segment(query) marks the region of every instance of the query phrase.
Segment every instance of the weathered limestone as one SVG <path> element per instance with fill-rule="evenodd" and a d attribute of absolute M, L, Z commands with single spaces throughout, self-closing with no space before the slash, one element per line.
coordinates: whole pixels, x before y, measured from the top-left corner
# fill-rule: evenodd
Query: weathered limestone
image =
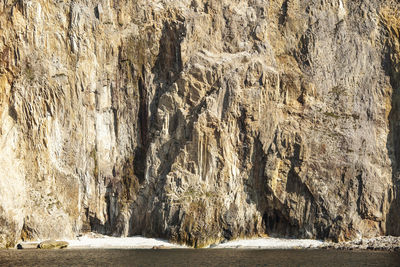
<path fill-rule="evenodd" d="M 13 246 L 20 240 L 71 238 L 82 232 L 92 231 L 120 236 L 142 235 L 167 238 L 173 241 L 200 247 L 223 240 L 246 236 L 271 235 L 329 239 L 341 241 L 385 235 L 400 235 L 400 168 L 400 80 L 399 1 L 347 0 L 328 1 L 268 0 L 96 1 L 21 1 L 0 1 L 0 246 Z"/>

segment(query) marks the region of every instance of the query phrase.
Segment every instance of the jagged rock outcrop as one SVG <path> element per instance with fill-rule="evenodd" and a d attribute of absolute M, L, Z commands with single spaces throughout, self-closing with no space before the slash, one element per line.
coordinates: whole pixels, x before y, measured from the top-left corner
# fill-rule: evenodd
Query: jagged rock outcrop
<path fill-rule="evenodd" d="M 246 0 L 120 1 L 40 1 L 0 1 L 0 246 L 9 246 L 20 240 L 72 237 L 80 232 L 91 231 L 123 236 L 138 234 L 161 237 L 198 247 L 225 239 L 266 234 L 271 235 L 330 239 L 338 241 L 389 234 L 400 235 L 400 138 L 400 4 L 396 1 L 359 0 L 353 1 Z"/>

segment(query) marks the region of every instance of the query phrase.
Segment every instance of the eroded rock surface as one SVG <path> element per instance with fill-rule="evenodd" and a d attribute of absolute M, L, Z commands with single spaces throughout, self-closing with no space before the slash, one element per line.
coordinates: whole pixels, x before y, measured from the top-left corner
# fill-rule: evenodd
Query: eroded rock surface
<path fill-rule="evenodd" d="M 38 244 L 37 248 L 42 249 L 60 249 L 67 248 L 69 244 L 69 243 L 65 241 L 47 240 L 45 241 L 39 243 L 41 244 Z"/>
<path fill-rule="evenodd" d="M 120 236 L 141 234 L 146 236 L 161 237 L 195 246 L 203 246 L 226 239 L 267 234 L 281 236 L 330 239 L 338 241 L 400 233 L 400 138 L 400 34 L 399 5 L 398 1 L 356 0 L 313 1 L 285 0 L 272 1 L 264 0 L 230 1 L 226 0 L 82 1 L 19 1 L 0 1 L 0 246 L 11 246 L 19 240 L 70 238 L 81 232 L 93 231 Z"/>

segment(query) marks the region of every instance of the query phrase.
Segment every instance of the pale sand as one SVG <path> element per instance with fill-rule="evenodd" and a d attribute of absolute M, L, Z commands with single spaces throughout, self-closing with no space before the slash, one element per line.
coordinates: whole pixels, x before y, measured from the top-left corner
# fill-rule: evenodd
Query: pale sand
<path fill-rule="evenodd" d="M 107 236 L 99 237 L 95 237 L 95 238 L 83 236 L 75 240 L 66 240 L 69 244 L 68 248 L 96 248 L 119 249 L 146 249 L 155 247 L 160 248 L 186 248 L 185 246 L 177 245 L 164 240 L 152 238 L 147 238 L 139 236 L 129 237 L 111 237 Z"/>
<path fill-rule="evenodd" d="M 317 248 L 326 243 L 323 242 L 323 241 L 307 239 L 294 239 L 272 238 L 258 238 L 256 239 L 249 239 L 237 240 L 231 241 L 213 246 L 215 248 L 236 248 L 259 249 L 287 249 L 308 248 Z"/>
<path fill-rule="evenodd" d="M 147 238 L 139 236 L 129 237 L 114 237 L 104 236 L 94 237 L 82 236 L 75 240 L 66 240 L 69 244 L 68 248 L 85 248 L 130 249 L 166 248 L 189 248 L 189 247 L 171 243 L 165 240 L 151 238 Z M 247 239 L 230 241 L 228 242 L 210 246 L 212 248 L 222 249 L 223 248 L 259 249 L 286 249 L 309 248 L 317 248 L 324 244 L 323 241 L 304 239 L 292 239 L 270 238 L 259 238 L 257 239 Z"/>

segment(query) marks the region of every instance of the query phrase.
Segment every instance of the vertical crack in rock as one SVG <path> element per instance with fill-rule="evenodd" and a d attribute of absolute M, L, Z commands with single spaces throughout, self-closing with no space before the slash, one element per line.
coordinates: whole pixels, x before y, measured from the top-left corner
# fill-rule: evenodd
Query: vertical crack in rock
<path fill-rule="evenodd" d="M 288 11 L 288 1 L 290 0 L 284 0 L 281 7 L 281 11 L 279 12 L 281 12 L 279 16 L 279 24 L 284 25 L 285 25 L 286 21 L 287 21 Z"/>
<path fill-rule="evenodd" d="M 149 96 L 144 82 L 144 78 L 139 77 L 138 81 L 139 99 L 139 105 L 138 118 L 140 133 L 140 141 L 141 139 L 140 146 L 136 149 L 135 156 L 135 164 L 134 162 L 135 170 L 135 174 L 138 176 L 140 184 L 144 181 L 145 177 L 146 163 L 146 159 L 147 151 L 149 143 L 149 116 L 148 109 L 149 111 L 148 100 Z"/>

